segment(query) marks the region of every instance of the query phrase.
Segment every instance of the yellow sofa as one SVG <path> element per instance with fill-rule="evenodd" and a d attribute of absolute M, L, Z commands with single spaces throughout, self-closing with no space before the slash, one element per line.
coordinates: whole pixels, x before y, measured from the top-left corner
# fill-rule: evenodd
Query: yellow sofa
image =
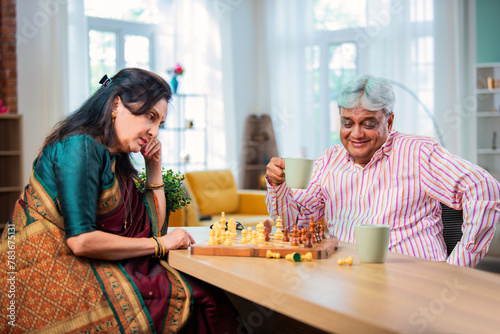
<path fill-rule="evenodd" d="M 265 196 L 266 192 L 263 190 L 245 190 L 237 189 L 233 174 L 230 170 L 210 170 L 206 171 L 189 172 L 185 173 L 185 186 L 191 198 L 191 204 L 181 210 L 171 213 L 169 220 L 169 226 L 209 226 L 221 218 L 221 212 L 224 212 L 226 220 L 232 217 L 239 222 L 245 227 L 254 226 L 260 221 L 270 219 L 265 202 Z"/>

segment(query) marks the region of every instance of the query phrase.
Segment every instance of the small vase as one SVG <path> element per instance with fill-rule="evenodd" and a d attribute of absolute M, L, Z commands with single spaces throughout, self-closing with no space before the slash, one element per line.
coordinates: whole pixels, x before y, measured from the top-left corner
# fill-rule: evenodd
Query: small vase
<path fill-rule="evenodd" d="M 176 76 L 174 76 L 173 78 L 172 76 L 171 84 L 171 88 L 173 93 L 176 94 L 177 92 L 179 82 L 178 81 Z"/>

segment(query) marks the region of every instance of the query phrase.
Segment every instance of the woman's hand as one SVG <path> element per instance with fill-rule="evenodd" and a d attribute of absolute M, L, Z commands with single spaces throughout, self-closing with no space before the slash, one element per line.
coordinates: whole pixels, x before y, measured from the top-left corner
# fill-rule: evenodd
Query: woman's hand
<path fill-rule="evenodd" d="M 187 248 L 193 244 L 195 244 L 194 238 L 186 231 L 180 228 L 175 228 L 167 234 L 161 237 L 166 249 L 169 250 L 181 248 Z"/>
<path fill-rule="evenodd" d="M 156 138 L 154 138 L 151 140 L 142 148 L 141 153 L 143 156 L 145 160 L 146 165 L 162 164 L 161 163 L 161 142 Z"/>
<path fill-rule="evenodd" d="M 285 162 L 283 158 L 275 157 L 273 157 L 268 164 L 266 168 L 266 177 L 269 183 L 273 186 L 278 186 L 283 183 L 285 182 L 285 174 L 284 170 L 285 166 Z"/>

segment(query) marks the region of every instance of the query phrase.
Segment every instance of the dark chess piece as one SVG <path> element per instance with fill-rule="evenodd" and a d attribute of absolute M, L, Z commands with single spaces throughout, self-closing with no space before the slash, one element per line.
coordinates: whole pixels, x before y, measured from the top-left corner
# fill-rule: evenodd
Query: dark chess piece
<path fill-rule="evenodd" d="M 304 243 L 304 247 L 307 248 L 311 248 L 313 247 L 312 238 L 312 233 L 308 231 L 305 233 L 306 241 Z"/>
<path fill-rule="evenodd" d="M 325 230 L 325 226 L 323 225 L 321 225 L 320 230 L 321 232 L 321 236 L 322 240 L 326 239 Z"/>
<path fill-rule="evenodd" d="M 288 234 L 288 229 L 284 229 L 283 232 L 283 236 L 282 241 L 285 242 L 289 242 L 290 240 Z"/>
<path fill-rule="evenodd" d="M 291 246 L 297 246 L 299 245 L 298 234 L 297 226 L 295 225 L 294 224 L 292 235 Z"/>

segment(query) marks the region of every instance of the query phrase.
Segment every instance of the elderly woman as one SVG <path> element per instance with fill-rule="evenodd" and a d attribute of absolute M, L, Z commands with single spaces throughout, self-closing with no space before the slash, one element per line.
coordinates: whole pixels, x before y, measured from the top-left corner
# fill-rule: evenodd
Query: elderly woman
<path fill-rule="evenodd" d="M 137 69 L 123 69 L 111 79 L 103 78 L 101 88 L 75 112 L 58 124 L 46 140 L 34 164 L 29 183 L 17 202 L 3 237 L 1 255 L 5 264 L 9 258 L 14 266 L 7 271 L 14 272 L 15 288 L 16 329 L 23 332 L 46 331 L 57 333 L 68 332 L 178 332 L 187 322 L 190 316 L 193 290 L 187 280 L 161 259 L 170 249 L 185 248 L 196 241 L 182 229 L 175 229 L 166 234 L 166 204 L 161 171 L 161 144 L 157 138 L 160 125 L 165 121 L 171 89 L 162 78 L 148 71 Z M 134 179 L 137 175 L 130 158 L 131 152 L 141 152 L 146 164 L 146 191 L 143 195 L 136 190 Z M 234 329 L 236 323 L 229 312 L 228 322 L 215 319 L 222 330 Z M 3 322 L 0 331 L 4 332 L 10 328 Z M 195 280 L 195 291 L 203 291 Z M 8 248 L 8 244 L 15 245 L 15 252 Z M 2 299 L 7 296 L 7 291 L 2 290 Z M 209 319 L 205 322 L 210 326 L 214 322 Z"/>
<path fill-rule="evenodd" d="M 307 224 L 311 217 L 325 218 L 331 236 L 350 243 L 355 243 L 355 226 L 359 224 L 381 224 L 390 226 L 391 230 L 389 250 L 400 253 L 437 261 L 446 261 L 451 264 L 474 267 L 487 251 L 500 217 L 500 184 L 483 169 L 450 153 L 433 139 L 424 137 L 399 133 L 393 129 L 395 97 L 390 83 L 384 79 L 363 75 L 352 80 L 341 90 L 338 100 L 340 115 L 340 131 L 341 145 L 333 145 L 315 160 L 314 170 L 308 189 L 304 190 L 287 188 L 284 170 L 284 161 L 280 158 L 272 158 L 267 167 L 268 194 L 266 199 L 270 215 L 281 216 L 284 222 L 295 222 L 297 218 L 300 224 Z M 443 235 L 440 202 L 455 209 L 464 209 L 463 237 L 448 257 Z"/>

